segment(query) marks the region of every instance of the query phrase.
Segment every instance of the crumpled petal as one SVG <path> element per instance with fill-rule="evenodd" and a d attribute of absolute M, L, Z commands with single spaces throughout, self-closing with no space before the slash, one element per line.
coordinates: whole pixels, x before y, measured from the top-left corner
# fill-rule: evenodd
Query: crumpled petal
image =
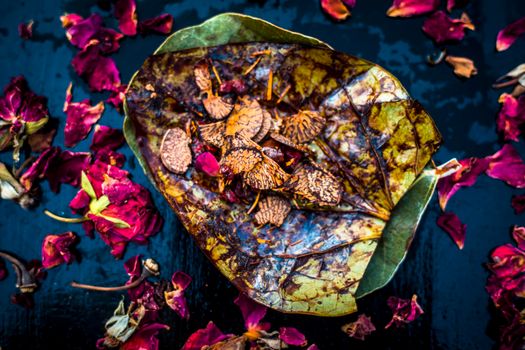
<path fill-rule="evenodd" d="M 489 162 L 486 174 L 490 177 L 504 181 L 509 185 L 518 188 L 525 188 L 525 165 L 519 154 L 513 146 L 509 144 L 505 144 L 501 149 L 493 155 L 486 158 Z"/>
<path fill-rule="evenodd" d="M 525 212 L 525 194 L 521 195 L 516 195 L 512 197 L 512 203 L 511 201 L 512 207 L 513 207 L 516 214 L 521 214 Z"/>
<path fill-rule="evenodd" d="M 356 4 L 356 0 L 321 0 L 321 7 L 325 13 L 335 20 L 340 21 L 344 20 L 350 16 L 351 16 L 351 12 L 348 10 L 353 8 Z"/>
<path fill-rule="evenodd" d="M 51 234 L 46 236 L 42 244 L 42 264 L 44 268 L 49 269 L 64 263 L 69 264 L 74 260 L 74 256 L 70 250 L 71 246 L 76 242 L 77 236 L 73 232 L 69 231 L 64 233 L 55 235 Z"/>
<path fill-rule="evenodd" d="M 445 212 L 438 217 L 437 222 L 438 226 L 448 233 L 449 235 L 457 245 L 459 249 L 463 249 L 464 245 L 466 230 L 466 225 L 461 222 L 457 215 L 451 212 Z"/>
<path fill-rule="evenodd" d="M 35 21 L 31 20 L 26 23 L 24 22 L 19 24 L 18 27 L 18 33 L 21 38 L 25 40 L 27 40 L 31 39 L 33 35 L 33 30 L 34 22 Z"/>
<path fill-rule="evenodd" d="M 100 125 L 96 125 L 95 128 L 92 141 L 90 148 L 92 151 L 97 152 L 101 150 L 106 148 L 111 150 L 115 150 L 122 146 L 125 141 L 122 130 L 109 127 L 109 126 Z"/>
<path fill-rule="evenodd" d="M 196 157 L 195 162 L 195 169 L 204 173 L 209 176 L 214 177 L 218 176 L 220 172 L 220 164 L 212 153 L 208 152 L 203 152 Z"/>
<path fill-rule="evenodd" d="M 391 17 L 410 17 L 425 14 L 433 11 L 437 9 L 441 0 L 394 0 L 392 5 L 387 11 L 387 15 Z"/>
<path fill-rule="evenodd" d="M 392 296 L 388 298 L 387 302 L 388 306 L 392 309 L 393 313 L 392 320 L 385 326 L 385 330 L 393 325 L 397 327 L 402 326 L 413 321 L 425 312 L 417 302 L 417 295 L 414 294 L 411 299 L 403 299 Z"/>
<path fill-rule="evenodd" d="M 230 80 L 224 81 L 222 82 L 219 88 L 219 92 L 223 94 L 232 92 L 238 95 L 243 95 L 246 93 L 247 89 L 246 85 L 243 80 L 239 79 L 232 79 L 234 80 Z"/>
<path fill-rule="evenodd" d="M 121 85 L 120 74 L 113 59 L 103 55 L 101 49 L 94 45 L 89 45 L 74 57 L 71 63 L 76 73 L 81 77 L 87 81 L 88 85 L 92 91 L 104 91 L 102 90 L 114 91 L 118 90 Z"/>
<path fill-rule="evenodd" d="M 283 341 L 285 343 L 289 345 L 302 347 L 307 345 L 307 340 L 305 336 L 300 331 L 293 327 L 281 327 L 279 330 L 279 339 Z"/>
<path fill-rule="evenodd" d="M 447 14 L 443 11 L 437 11 L 425 20 L 422 30 L 438 44 L 440 44 L 451 41 L 459 41 L 463 39 L 465 34 L 465 29 L 475 30 L 475 28 L 467 14 L 463 13 L 460 19 L 453 19 L 447 16 Z"/>
<path fill-rule="evenodd" d="M 521 128 L 525 125 L 525 96 L 516 98 L 510 94 L 504 93 L 500 96 L 499 101 L 502 105 L 497 117 L 497 128 L 500 133 L 502 133 L 505 140 L 511 140 L 517 142 L 519 141 L 518 137 L 522 134 Z"/>
<path fill-rule="evenodd" d="M 356 321 L 346 324 L 342 327 L 342 331 L 346 333 L 350 337 L 361 340 L 365 340 L 366 337 L 376 330 L 375 326 L 372 322 L 370 317 L 369 317 L 364 314 L 360 314 Z"/>
<path fill-rule="evenodd" d="M 125 98 L 125 92 L 127 88 L 127 84 L 122 84 L 117 87 L 114 87 L 110 95 L 106 101 L 108 103 L 112 105 L 120 112 L 122 105 L 123 102 Z"/>
<path fill-rule="evenodd" d="M 119 24 L 118 25 L 122 33 L 128 36 L 132 36 L 136 35 L 137 31 L 137 24 L 136 5 L 135 0 L 116 0 L 114 7 L 114 15 L 117 19 Z"/>
<path fill-rule="evenodd" d="M 171 328 L 169 326 L 164 324 L 158 323 L 151 323 L 149 324 L 140 325 L 139 327 L 128 340 L 121 345 L 119 349 L 122 350 L 159 350 L 159 342 L 157 337 L 160 330 L 168 330 Z"/>
<path fill-rule="evenodd" d="M 511 23 L 501 30 L 498 33 L 496 41 L 496 47 L 497 51 L 502 51 L 506 50 L 515 42 L 517 38 L 525 33 L 525 16 Z"/>
<path fill-rule="evenodd" d="M 446 62 L 454 68 L 454 74 L 460 77 L 465 78 L 470 78 L 474 75 L 477 75 L 478 71 L 474 64 L 472 60 L 465 57 L 461 57 L 448 55 L 445 59 Z"/>
<path fill-rule="evenodd" d="M 450 12 L 455 8 L 465 6 L 468 1 L 469 0 L 447 0 L 447 11 Z"/>
<path fill-rule="evenodd" d="M 141 34 L 158 33 L 163 34 L 167 34 L 171 33 L 172 28 L 173 24 L 173 15 L 165 13 L 155 17 L 148 19 L 139 22 L 138 26 L 138 30 Z"/>
<path fill-rule="evenodd" d="M 188 275 L 180 271 L 176 271 L 172 276 L 171 282 L 173 289 L 165 292 L 164 294 L 165 300 L 168 306 L 173 310 L 182 318 L 188 320 L 190 315 L 188 307 L 184 292 L 187 288 L 191 282 L 192 278 Z"/>
<path fill-rule="evenodd" d="M 35 133 L 28 136 L 27 142 L 32 152 L 36 153 L 40 153 L 52 146 L 52 143 L 57 131 L 54 121 L 56 120 L 52 120 L 53 122 L 49 122 L 43 127 Z"/>
<path fill-rule="evenodd" d="M 198 330 L 191 335 L 187 340 L 181 349 L 182 350 L 201 350 L 203 347 L 210 346 L 231 337 L 231 334 L 224 334 L 211 320 L 205 328 Z"/>
<path fill-rule="evenodd" d="M 252 300 L 241 292 L 234 302 L 240 309 L 244 319 L 245 323 L 245 328 L 249 331 L 253 330 L 256 331 L 263 329 L 263 330 L 267 330 L 270 326 L 267 324 L 262 324 L 261 321 L 265 317 L 267 309 L 264 305 L 259 304 Z"/>
<path fill-rule="evenodd" d="M 484 158 L 476 158 L 475 157 L 464 159 L 459 161 L 461 168 L 453 174 L 439 179 L 437 186 L 439 202 L 441 209 L 445 210 L 447 204 L 450 198 L 462 187 L 469 187 L 475 184 L 477 177 L 487 169 L 489 161 Z"/>
<path fill-rule="evenodd" d="M 66 98 L 63 110 L 67 116 L 64 130 L 65 138 L 64 143 L 66 147 L 75 147 L 81 140 L 85 139 L 91 130 L 92 126 L 101 118 L 104 111 L 104 106 L 103 102 L 100 102 L 96 105 L 92 106 L 89 99 L 85 99 L 79 102 L 72 102 L 72 83 L 70 83 L 66 93 Z"/>

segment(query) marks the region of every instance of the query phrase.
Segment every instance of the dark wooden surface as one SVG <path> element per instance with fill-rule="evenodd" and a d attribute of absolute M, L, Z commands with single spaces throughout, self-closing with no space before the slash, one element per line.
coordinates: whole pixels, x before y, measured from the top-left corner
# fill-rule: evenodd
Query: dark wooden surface
<path fill-rule="evenodd" d="M 218 13 L 232 11 L 258 16 L 284 27 L 320 38 L 338 50 L 357 55 L 380 64 L 395 74 L 413 96 L 423 104 L 434 118 L 445 139 L 445 144 L 435 158 L 438 163 L 453 157 L 480 156 L 491 154 L 499 147 L 495 127 L 499 93 L 489 88 L 494 79 L 524 61 L 525 40 L 521 39 L 508 51 L 496 54 L 494 46 L 497 31 L 507 23 L 525 15 L 525 2 L 516 0 L 474 1 L 467 9 L 478 29 L 469 33 L 463 42 L 450 48 L 450 54 L 474 58 L 480 74 L 467 82 L 456 78 L 445 64 L 430 69 L 425 63 L 425 56 L 436 49 L 420 30 L 424 18 L 394 20 L 384 16 L 390 1 L 359 0 L 352 19 L 340 24 L 333 23 L 322 14 L 317 0 L 202 1 L 186 0 L 169 2 L 148 0 L 138 2 L 138 15 L 147 18 L 162 12 L 169 12 L 175 16 L 174 30 L 196 24 Z M 469 225 L 465 248 L 460 252 L 446 234 L 436 227 L 435 220 L 439 212 L 435 199 L 431 204 L 405 262 L 394 279 L 386 288 L 367 297 L 359 303 L 360 310 L 371 316 L 381 329 L 391 316 L 385 300 L 390 294 L 407 298 L 414 293 L 418 294 L 425 313 L 418 321 L 401 330 L 379 330 L 364 343 L 348 339 L 339 329 L 343 323 L 354 320 L 355 316 L 329 319 L 269 312 L 268 318 L 275 326 L 294 325 L 322 349 L 374 348 L 383 349 L 490 349 L 494 344 L 490 336 L 495 331 L 488 297 L 484 290 L 487 273 L 484 266 L 491 248 L 510 241 L 509 230 L 512 225 L 525 223 L 524 216 L 515 216 L 510 205 L 511 194 L 520 192 L 483 176 L 473 188 L 462 191 L 451 200 L 450 207 Z M 45 183 L 43 203 L 35 211 L 24 211 L 12 202 L 0 201 L 0 248 L 12 251 L 27 259 L 39 257 L 41 240 L 47 234 L 73 230 L 83 238 L 78 246 L 82 261 L 51 270 L 35 297 L 35 309 L 28 311 L 9 303 L 9 295 L 14 292 L 14 273 L 0 284 L 0 348 L 5 349 L 91 349 L 103 332 L 103 324 L 121 298 L 120 294 L 103 294 L 75 290 L 67 286 L 70 280 L 112 285 L 126 280 L 121 261 L 115 261 L 101 240 L 85 238 L 80 227 L 52 221 L 42 214 L 43 209 L 68 213 L 67 204 L 77 190 L 65 185 L 56 196 Z M 64 115 L 61 110 L 67 85 L 73 80 L 75 101 L 90 95 L 95 102 L 105 97 L 100 94 L 90 94 L 85 84 L 76 77 L 69 63 L 75 51 L 66 41 L 58 17 L 65 12 L 75 12 L 85 16 L 94 11 L 104 13 L 108 25 L 116 25 L 109 14 L 100 10 L 94 1 L 27 0 L 23 1 L 2 1 L 0 8 L 0 85 L 5 85 L 13 75 L 25 74 L 35 92 L 48 96 L 51 114 L 62 122 L 54 144 L 62 145 Z M 157 259 L 161 264 L 163 276 L 168 278 L 174 270 L 183 270 L 195 278 L 187 293 L 192 314 L 189 322 L 182 321 L 169 312 L 163 317 L 172 329 L 161 335 L 161 349 L 178 349 L 191 332 L 213 320 L 225 331 L 242 332 L 242 318 L 232 301 L 238 293 L 201 254 L 160 195 L 153 193 L 154 200 L 166 221 L 161 233 L 152 239 L 149 246 L 130 245 L 124 259 L 139 253 Z M 126 82 L 144 60 L 165 38 L 159 36 L 138 37 L 122 41 L 122 49 L 114 56 Z M 17 35 L 17 24 L 32 18 L 36 21 L 34 40 L 23 42 Z M 134 180 L 152 189 L 126 146 L 123 151 L 128 157 L 125 168 L 132 172 Z M 120 127 L 123 118 L 109 106 L 100 123 Z M 74 149 L 87 151 L 89 139 Z M 525 155 L 522 140 L 517 148 Z M 0 159 L 6 160 L 8 155 L 2 154 Z"/>

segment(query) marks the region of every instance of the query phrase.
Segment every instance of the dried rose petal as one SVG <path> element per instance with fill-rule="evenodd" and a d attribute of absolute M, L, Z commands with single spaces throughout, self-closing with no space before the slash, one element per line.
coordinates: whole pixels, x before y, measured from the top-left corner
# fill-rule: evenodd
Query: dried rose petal
<path fill-rule="evenodd" d="M 103 27 L 103 18 L 98 14 L 93 14 L 84 20 L 80 15 L 72 14 L 61 16 L 62 26 L 66 29 L 66 36 L 71 44 L 83 50 L 90 46 L 95 46 L 105 53 L 112 53 L 117 51 L 120 47 L 119 42 L 124 36 L 112 29 Z"/>
<path fill-rule="evenodd" d="M 319 350 L 318 346 L 315 344 L 310 345 L 307 349 L 308 350 Z"/>
<path fill-rule="evenodd" d="M 27 139 L 27 142 L 30 147 L 32 152 L 36 153 L 40 153 L 49 148 L 52 144 L 54 138 L 56 134 L 57 130 L 55 123 L 48 122 L 45 126 L 35 133 L 30 135 Z"/>
<path fill-rule="evenodd" d="M 42 244 L 42 264 L 44 268 L 49 269 L 64 263 L 69 264 L 74 260 L 74 255 L 71 254 L 70 247 L 77 240 L 77 236 L 73 232 L 69 231 L 62 234 L 54 235 L 46 235 Z"/>
<path fill-rule="evenodd" d="M 173 15 L 165 13 L 167 14 L 162 14 L 153 18 L 147 19 L 138 23 L 138 32 L 144 34 L 153 33 L 168 34 L 171 32 L 173 24 Z"/>
<path fill-rule="evenodd" d="M 455 8 L 465 6 L 468 1 L 469 0 L 447 0 L 447 11 L 450 12 Z"/>
<path fill-rule="evenodd" d="M 122 33 L 128 36 L 132 36 L 136 35 L 137 31 L 137 24 L 136 5 L 135 0 L 117 0 L 114 7 L 114 15 L 117 19 L 119 24 L 118 25 Z"/>
<path fill-rule="evenodd" d="M 106 102 L 112 105 L 119 111 L 121 110 L 122 104 L 125 98 L 125 92 L 127 88 L 127 84 L 122 84 L 117 87 L 114 87 L 108 99 L 106 99 Z"/>
<path fill-rule="evenodd" d="M 496 43 L 496 47 L 497 51 L 503 51 L 508 49 L 516 40 L 520 36 L 525 33 L 525 16 L 511 23 L 504 28 L 498 32 Z"/>
<path fill-rule="evenodd" d="M 172 280 L 171 280 L 173 289 L 165 292 L 164 294 L 165 300 L 168 306 L 172 309 L 182 318 L 187 320 L 190 316 L 184 292 L 187 288 L 191 282 L 191 277 L 183 272 L 177 271 L 172 276 Z"/>
<path fill-rule="evenodd" d="M 31 20 L 26 23 L 24 22 L 19 24 L 18 27 L 18 33 L 21 38 L 25 40 L 27 40 L 31 39 L 33 35 L 33 30 L 34 22 L 35 21 Z"/>
<path fill-rule="evenodd" d="M 133 334 L 130 338 L 119 347 L 119 350 L 159 350 L 158 332 L 162 330 L 168 330 L 171 328 L 167 325 L 163 324 L 154 322 L 156 323 L 145 324 L 141 324 L 137 330 Z"/>
<path fill-rule="evenodd" d="M 464 245 L 466 229 L 466 225 L 461 222 L 457 215 L 451 212 L 447 212 L 442 214 L 438 217 L 437 222 L 438 226 L 448 233 L 453 240 L 459 248 L 459 249 L 463 249 Z"/>
<path fill-rule="evenodd" d="M 181 349 L 182 350 L 202 350 L 204 347 L 212 345 L 231 337 L 231 334 L 224 334 L 211 320 L 205 328 L 198 330 L 192 334 L 190 336 L 185 343 Z"/>
<path fill-rule="evenodd" d="M 96 106 L 92 106 L 89 99 L 85 99 L 79 102 L 72 102 L 72 83 L 70 83 L 66 93 L 66 98 L 63 109 L 67 116 L 64 131 L 65 138 L 64 143 L 66 147 L 73 147 L 76 145 L 88 135 L 92 127 L 101 117 L 104 110 L 104 106 L 103 102 L 99 102 Z"/>
<path fill-rule="evenodd" d="M 509 94 L 504 93 L 500 96 L 499 101 L 502 105 L 497 120 L 497 128 L 499 132 L 503 134 L 505 140 L 518 141 L 518 138 L 521 134 L 521 129 L 525 123 L 525 96 L 516 98 Z"/>
<path fill-rule="evenodd" d="M 489 161 L 484 158 L 476 158 L 475 157 L 464 159 L 459 161 L 461 168 L 456 172 L 448 176 L 439 179 L 437 187 L 438 191 L 439 203 L 442 210 L 445 210 L 448 201 L 461 187 L 469 187 L 475 184 L 477 177 L 487 169 Z"/>
<path fill-rule="evenodd" d="M 493 155 L 485 158 L 489 161 L 489 164 L 486 173 L 490 177 L 504 181 L 509 185 L 518 188 L 525 188 L 525 166 L 519 154 L 513 146 L 509 144 L 505 144 L 501 149 Z"/>
<path fill-rule="evenodd" d="M 33 309 L 34 307 L 34 302 L 33 293 L 18 293 L 11 295 L 10 299 L 11 303 L 22 307 L 26 309 Z"/>
<path fill-rule="evenodd" d="M 463 13 L 460 19 L 452 19 L 443 11 L 437 11 L 428 18 L 425 21 L 423 25 L 422 30 L 438 44 L 440 44 L 451 41 L 459 41 L 463 39 L 465 34 L 463 30 L 467 29 L 474 30 L 475 28 L 467 14 Z"/>
<path fill-rule="evenodd" d="M 433 11 L 437 9 L 441 0 L 394 0 L 392 5 L 387 11 L 387 15 L 391 17 L 410 17 L 425 14 Z"/>
<path fill-rule="evenodd" d="M 27 190 L 29 190 L 35 186 L 37 179 L 44 179 L 61 151 L 59 147 L 52 147 L 42 152 L 36 160 L 32 164 L 22 175 L 19 180 L 23 187 Z"/>
<path fill-rule="evenodd" d="M 262 320 L 266 314 L 267 308 L 264 306 L 255 302 L 241 292 L 234 302 L 240 309 L 245 323 L 245 327 L 247 331 L 245 335 L 251 340 L 257 339 L 260 335 L 260 331 L 265 331 L 269 329 L 270 325 L 269 323 L 263 323 Z"/>
<path fill-rule="evenodd" d="M 302 347 L 307 345 L 307 340 L 305 336 L 300 331 L 293 327 L 281 327 L 279 330 L 279 339 L 283 341 L 285 343 L 289 345 Z"/>
<path fill-rule="evenodd" d="M 513 207 L 516 214 L 521 214 L 525 212 L 525 194 L 523 195 L 516 195 L 512 197 L 512 207 Z"/>
<path fill-rule="evenodd" d="M 78 53 L 73 59 L 71 63 L 76 73 L 81 77 L 86 80 L 89 86 L 92 91 L 101 91 L 105 90 L 114 91 L 118 89 L 121 85 L 119 72 L 113 59 L 102 55 L 102 51 L 96 46 L 90 45 Z"/>
<path fill-rule="evenodd" d="M 125 141 L 122 131 L 119 129 L 115 129 L 108 126 L 100 125 L 96 125 L 94 130 L 92 142 L 90 146 L 90 149 L 95 152 L 105 149 L 115 150 L 122 146 Z"/>
<path fill-rule="evenodd" d="M 356 321 L 346 324 L 342 327 L 342 331 L 346 333 L 350 337 L 361 340 L 365 340 L 366 337 L 376 330 L 375 326 L 372 322 L 370 317 L 369 317 L 364 314 L 360 314 Z"/>
<path fill-rule="evenodd" d="M 6 268 L 4 260 L 0 258 L 0 281 L 4 280 L 7 276 L 8 273 Z"/>
<path fill-rule="evenodd" d="M 474 62 L 468 58 L 448 55 L 445 59 L 446 62 L 454 68 L 454 74 L 460 77 L 465 78 L 469 78 L 478 73 L 477 69 L 474 65 Z"/>
<path fill-rule="evenodd" d="M 411 299 L 402 299 L 392 296 L 388 298 L 387 302 L 388 306 L 392 309 L 393 315 L 391 321 L 385 326 L 385 330 L 393 325 L 397 327 L 402 326 L 413 321 L 419 317 L 424 311 L 417 302 L 417 295 L 414 294 Z"/>
<path fill-rule="evenodd" d="M 243 80 L 237 79 L 233 79 L 235 80 L 230 80 L 222 82 L 221 86 L 220 84 L 219 92 L 224 94 L 232 92 L 238 95 L 243 95 L 247 92 L 247 88 Z"/>
<path fill-rule="evenodd" d="M 351 12 L 348 10 L 353 8 L 356 4 L 356 0 L 321 0 L 321 7 L 325 13 L 335 20 L 340 21 L 344 20 L 350 16 L 351 16 Z"/>
<path fill-rule="evenodd" d="M 196 157 L 195 164 L 195 169 L 204 173 L 209 176 L 214 177 L 218 176 L 220 171 L 220 167 L 219 163 L 213 154 L 209 152 L 203 152 Z"/>

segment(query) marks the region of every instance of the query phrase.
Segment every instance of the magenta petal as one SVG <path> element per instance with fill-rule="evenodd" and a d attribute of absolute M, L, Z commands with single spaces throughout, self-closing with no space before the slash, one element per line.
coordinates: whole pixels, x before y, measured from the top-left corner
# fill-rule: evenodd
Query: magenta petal
<path fill-rule="evenodd" d="M 182 291 L 186 290 L 192 280 L 191 276 L 190 276 L 183 272 L 179 271 L 176 271 L 172 276 L 171 282 L 172 282 L 173 287 L 174 287 L 179 290 Z"/>
<path fill-rule="evenodd" d="M 205 328 L 198 330 L 191 335 L 190 336 L 181 349 L 182 350 L 200 350 L 204 347 L 213 345 L 230 337 L 232 335 L 227 335 L 222 332 L 211 320 Z"/>
<path fill-rule="evenodd" d="M 523 96 L 516 98 L 509 94 L 504 93 L 500 96 L 499 100 L 502 105 L 497 120 L 497 128 L 499 132 L 503 134 L 505 140 L 518 141 L 518 138 L 521 134 L 521 129 L 525 124 L 525 96 Z"/>
<path fill-rule="evenodd" d="M 65 14 L 59 18 L 61 19 L 62 27 L 68 29 L 84 20 L 83 17 L 77 14 L 73 13 L 69 14 Z"/>
<path fill-rule="evenodd" d="M 63 109 L 67 116 L 66 119 L 66 124 L 64 129 L 65 139 L 64 143 L 66 147 L 73 147 L 86 137 L 89 133 L 92 127 L 101 117 L 104 110 L 104 106 L 103 102 L 99 102 L 96 106 L 92 106 L 88 98 L 80 102 L 72 102 L 72 84 L 70 84 L 67 91 L 65 104 Z"/>
<path fill-rule="evenodd" d="M 318 346 L 315 344 L 310 345 L 307 349 L 308 350 L 319 350 Z"/>
<path fill-rule="evenodd" d="M 509 144 L 505 144 L 498 152 L 493 155 L 485 158 L 489 161 L 489 164 L 486 173 L 490 177 L 504 181 L 511 186 L 519 188 L 525 188 L 525 165 L 515 148 Z"/>
<path fill-rule="evenodd" d="M 281 327 L 279 330 L 279 338 L 285 343 L 289 345 L 296 346 L 300 346 L 302 347 L 307 345 L 307 340 L 305 336 L 299 331 L 296 328 L 292 327 Z"/>
<path fill-rule="evenodd" d="M 72 65 L 76 73 L 84 79 L 86 80 L 89 86 L 92 91 L 101 91 L 106 90 L 113 91 L 121 85 L 119 72 L 113 59 L 102 55 L 102 51 L 95 46 L 88 46 L 74 57 L 72 61 Z"/>
<path fill-rule="evenodd" d="M 450 198 L 462 187 L 469 187 L 475 184 L 477 177 L 487 169 L 488 165 L 488 161 L 484 158 L 476 158 L 475 157 L 464 159 L 459 161 L 461 168 L 451 175 L 439 179 L 437 187 L 440 207 L 444 211 Z"/>
<path fill-rule="evenodd" d="M 437 9 L 441 0 L 394 0 L 391 6 L 387 11 L 387 15 L 391 17 L 410 17 L 425 14 L 433 11 Z"/>
<path fill-rule="evenodd" d="M 220 167 L 219 163 L 213 154 L 209 152 L 203 152 L 196 157 L 195 162 L 195 169 L 204 173 L 209 176 L 214 177 L 218 176 L 220 172 Z"/>
<path fill-rule="evenodd" d="M 24 172 L 19 181 L 25 189 L 29 191 L 33 187 L 35 183 L 38 179 L 43 179 L 46 175 L 50 166 L 54 162 L 61 152 L 59 147 L 51 147 L 44 151 L 39 156 L 25 172 Z"/>
<path fill-rule="evenodd" d="M 516 195 L 512 197 L 512 207 L 513 207 L 516 214 L 521 214 L 525 212 L 525 194 L 521 195 Z"/>
<path fill-rule="evenodd" d="M 90 148 L 91 150 L 96 152 L 102 149 L 107 148 L 113 150 L 115 150 L 122 146 L 125 140 L 123 134 L 121 130 L 102 125 L 96 125 L 95 128 L 92 141 Z"/>
<path fill-rule="evenodd" d="M 20 23 L 18 26 L 18 31 L 19 35 L 22 39 L 27 40 L 31 39 L 33 35 L 33 28 L 34 22 L 35 21 L 31 20 L 29 22 L 25 23 Z"/>
<path fill-rule="evenodd" d="M 72 232 L 66 232 L 66 233 L 55 235 L 46 235 L 42 244 L 42 266 L 47 269 L 50 269 L 63 263 L 70 264 L 74 260 L 74 256 L 71 254 L 70 249 L 71 245 L 77 240 L 77 236 Z"/>
<path fill-rule="evenodd" d="M 228 93 L 232 92 L 238 95 L 242 95 L 246 93 L 247 89 L 247 88 L 243 80 L 239 79 L 235 79 L 231 80 L 228 80 L 221 83 L 219 90 L 220 93 Z"/>
<path fill-rule="evenodd" d="M 393 315 L 391 321 L 385 326 L 385 330 L 393 325 L 398 327 L 411 322 L 418 318 L 424 311 L 417 302 L 417 295 L 414 294 L 411 299 L 402 299 L 395 297 L 389 297 L 387 301 L 388 306 L 392 309 Z"/>
<path fill-rule="evenodd" d="M 525 252 L 525 227 L 516 226 L 513 228 L 513 232 L 512 235 L 519 249 Z M 524 273 L 525 271 L 525 265 L 524 267 Z"/>
<path fill-rule="evenodd" d="M 511 23 L 504 28 L 498 32 L 496 43 L 496 47 L 497 51 L 503 51 L 509 48 L 516 40 L 520 36 L 525 33 L 525 16 Z"/>
<path fill-rule="evenodd" d="M 370 317 L 369 317 L 364 314 L 360 314 L 356 321 L 350 323 L 343 326 L 342 329 L 347 335 L 353 338 L 361 340 L 365 340 L 366 337 L 376 330 L 375 326 L 372 322 Z"/>
<path fill-rule="evenodd" d="M 139 327 L 127 341 L 119 347 L 119 350 L 158 350 L 159 346 L 159 342 L 157 337 L 160 330 L 169 330 L 169 326 L 163 324 L 157 323 L 149 323 L 151 324 L 141 325 Z"/>
<path fill-rule="evenodd" d="M 137 24 L 136 5 L 135 0 L 117 0 L 115 4 L 114 10 L 114 14 L 117 19 L 119 23 L 119 28 L 123 34 L 128 36 L 132 36 L 136 35 L 137 31 Z"/>
<path fill-rule="evenodd" d="M 127 88 L 127 84 L 122 84 L 117 87 L 114 87 L 114 88 L 111 92 L 110 96 L 106 100 L 106 102 L 112 105 L 119 111 L 120 111 L 123 102 L 125 98 L 125 92 Z"/>
<path fill-rule="evenodd" d="M 469 0 L 447 0 L 447 11 L 450 12 L 455 8 L 462 7 L 463 7 L 467 4 Z"/>
<path fill-rule="evenodd" d="M 266 314 L 267 309 L 264 305 L 259 304 L 252 300 L 241 292 L 234 302 L 240 309 L 244 319 L 246 329 L 249 330 L 255 328 L 257 328 Z"/>
<path fill-rule="evenodd" d="M 189 311 L 186 300 L 184 296 L 184 292 L 187 288 L 191 282 L 191 277 L 183 272 L 177 270 L 172 276 L 172 285 L 174 289 L 169 291 L 165 292 L 165 298 L 167 305 L 177 313 L 181 318 L 185 319 L 189 319 Z"/>
<path fill-rule="evenodd" d="M 4 280 L 7 276 L 8 273 L 6 268 L 4 260 L 0 258 L 0 281 Z"/>
<path fill-rule="evenodd" d="M 153 18 L 152 18 L 139 22 L 138 27 L 138 31 L 143 34 L 152 33 L 168 34 L 171 32 L 173 23 L 173 16 L 170 14 L 162 14 L 158 16 Z"/>
<path fill-rule="evenodd" d="M 91 157 L 90 153 L 84 152 L 72 152 L 68 150 L 61 152 L 58 158 L 51 168 L 50 167 L 46 174 L 46 178 L 49 182 L 52 192 L 58 192 L 61 183 L 65 183 L 75 187 L 80 184 L 80 177 L 82 170 L 86 169 L 91 161 Z"/>
<path fill-rule="evenodd" d="M 142 262 L 140 254 L 135 256 L 130 258 L 124 263 L 124 267 L 127 273 L 130 277 L 130 281 L 140 276 L 141 275 L 142 267 Z"/>
<path fill-rule="evenodd" d="M 461 222 L 457 215 L 451 212 L 447 212 L 440 215 L 437 220 L 437 225 L 446 232 L 447 232 L 459 248 L 459 249 L 463 249 L 464 245 L 466 230 L 466 225 Z"/>
<path fill-rule="evenodd" d="M 463 39 L 465 34 L 464 32 L 465 28 L 473 30 L 474 27 L 465 13 L 460 19 L 450 19 L 444 11 L 437 11 L 428 18 L 425 21 L 423 25 L 422 30 L 438 44 L 440 44 L 451 41 L 459 41 Z"/>

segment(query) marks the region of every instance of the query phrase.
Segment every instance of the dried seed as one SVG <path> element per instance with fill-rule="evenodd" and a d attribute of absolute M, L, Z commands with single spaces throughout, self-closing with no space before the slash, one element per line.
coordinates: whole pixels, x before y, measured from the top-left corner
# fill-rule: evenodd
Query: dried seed
<path fill-rule="evenodd" d="M 257 225 L 264 225 L 267 223 L 269 223 L 279 227 L 281 226 L 291 210 L 291 206 L 288 200 L 279 196 L 273 195 L 269 195 L 261 200 L 258 205 L 259 211 L 255 214 L 254 218 Z"/>
<path fill-rule="evenodd" d="M 166 131 L 163 137 L 160 149 L 160 157 L 162 162 L 166 168 L 173 173 L 182 174 L 187 170 L 192 161 L 191 151 L 189 145 L 191 141 L 185 132 L 177 127 Z"/>

